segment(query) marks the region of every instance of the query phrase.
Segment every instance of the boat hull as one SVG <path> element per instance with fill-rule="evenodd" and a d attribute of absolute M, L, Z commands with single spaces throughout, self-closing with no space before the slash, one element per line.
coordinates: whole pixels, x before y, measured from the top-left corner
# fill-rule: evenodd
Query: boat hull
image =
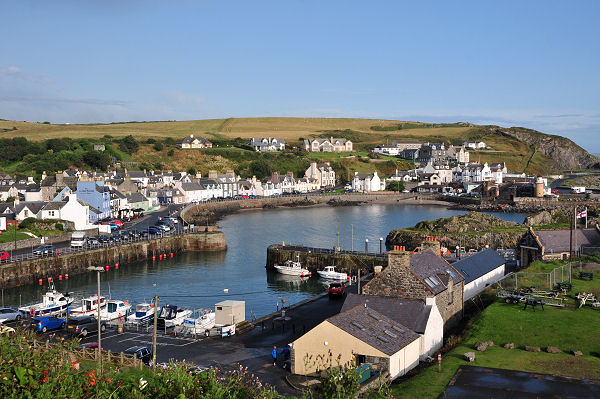
<path fill-rule="evenodd" d="M 50 306 L 45 308 L 38 306 L 41 304 L 36 304 L 19 308 L 19 310 L 23 312 L 28 314 L 33 317 L 44 316 L 49 316 L 61 314 L 66 312 L 69 306 L 72 304 L 73 300 L 71 300 L 64 304 Z"/>
<path fill-rule="evenodd" d="M 331 272 L 317 271 L 318 275 L 322 278 L 332 280 L 341 280 L 339 281 L 347 280 L 348 277 L 346 273 L 335 272 Z"/>
<path fill-rule="evenodd" d="M 311 274 L 308 270 L 304 269 L 294 268 L 276 265 L 275 268 L 279 273 L 286 275 L 290 275 L 303 277 L 307 277 Z"/>

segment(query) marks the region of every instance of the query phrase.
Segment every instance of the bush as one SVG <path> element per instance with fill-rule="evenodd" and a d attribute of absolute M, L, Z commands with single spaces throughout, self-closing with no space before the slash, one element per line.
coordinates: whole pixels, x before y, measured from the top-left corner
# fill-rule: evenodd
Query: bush
<path fill-rule="evenodd" d="M 25 219 L 20 223 L 19 224 L 19 228 L 26 229 L 32 228 L 37 221 L 38 223 L 38 219 L 31 217 L 29 217 Z"/>
<path fill-rule="evenodd" d="M 187 172 L 190 175 L 195 176 L 197 173 L 196 169 L 192 167 L 190 167 Z"/>
<path fill-rule="evenodd" d="M 174 154 L 174 150 L 172 149 L 170 149 L 167 154 L 169 156 L 173 156 Z"/>
<path fill-rule="evenodd" d="M 64 231 L 64 227 L 62 223 L 56 223 L 54 226 L 56 230 Z"/>
<path fill-rule="evenodd" d="M 139 145 L 135 138 L 131 135 L 129 135 L 122 139 L 119 144 L 120 149 L 130 155 L 138 151 L 139 147 Z"/>
<path fill-rule="evenodd" d="M 159 142 L 155 142 L 153 146 L 153 149 L 156 151 L 162 151 L 164 148 L 163 144 Z"/>

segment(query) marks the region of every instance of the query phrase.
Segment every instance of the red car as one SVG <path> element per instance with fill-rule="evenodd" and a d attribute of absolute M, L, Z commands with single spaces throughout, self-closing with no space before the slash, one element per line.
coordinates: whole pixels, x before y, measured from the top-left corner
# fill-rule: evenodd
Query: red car
<path fill-rule="evenodd" d="M 4 251 L 0 251 L 0 261 L 8 260 L 10 257 L 10 256 L 9 252 Z"/>
<path fill-rule="evenodd" d="M 344 296 L 346 287 L 344 282 L 331 282 L 329 286 L 328 291 L 329 297 L 342 296 Z"/>
<path fill-rule="evenodd" d="M 119 227 L 120 228 L 124 227 L 123 226 L 123 222 L 119 220 L 113 220 L 108 223 L 113 224 Z"/>

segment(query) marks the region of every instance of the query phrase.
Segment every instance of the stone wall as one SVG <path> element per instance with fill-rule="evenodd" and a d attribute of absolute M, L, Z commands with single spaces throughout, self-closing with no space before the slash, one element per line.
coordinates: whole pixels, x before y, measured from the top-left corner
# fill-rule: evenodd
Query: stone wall
<path fill-rule="evenodd" d="M 113 266 L 117 263 L 124 264 L 142 260 L 163 254 L 177 253 L 188 251 L 221 251 L 227 249 L 224 233 L 220 232 L 195 232 L 173 237 L 168 237 L 154 240 L 137 242 L 116 247 L 102 248 L 79 252 L 7 264 L 0 266 L 0 287 L 7 288 L 36 283 L 38 279 L 45 279 L 49 276 L 54 276 L 67 273 L 73 275 L 85 272 L 89 266 Z"/>
<path fill-rule="evenodd" d="M 15 246 L 15 242 L 0 243 L 0 251 L 5 251 L 18 250 L 30 248 L 34 248 L 41 245 L 41 237 L 40 237 L 21 240 L 16 241 L 16 249 Z M 66 232 L 61 234 L 46 236 L 44 240 L 44 244 L 54 244 L 69 241 L 71 240 L 71 232 Z M 95 236 L 99 235 L 98 228 L 87 230 L 84 231 L 87 236 Z M 10 234 L 9 232 L 4 234 Z"/>
<path fill-rule="evenodd" d="M 444 331 L 456 325 L 463 317 L 464 297 L 464 283 L 462 282 L 454 284 L 450 277 L 448 285 L 448 289 L 441 292 L 435 298 L 437 306 L 444 321 Z M 452 292 L 452 300 L 450 303 L 450 292 Z"/>
<path fill-rule="evenodd" d="M 433 294 L 419 279 L 410 269 L 410 254 L 405 251 L 391 251 L 388 255 L 388 266 L 375 278 L 363 287 L 363 294 L 368 295 L 394 297 L 409 299 L 423 299 Z"/>

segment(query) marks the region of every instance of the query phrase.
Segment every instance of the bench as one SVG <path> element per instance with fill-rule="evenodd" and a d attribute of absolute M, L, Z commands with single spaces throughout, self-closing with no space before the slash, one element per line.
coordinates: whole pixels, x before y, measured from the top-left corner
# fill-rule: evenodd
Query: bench
<path fill-rule="evenodd" d="M 572 289 L 572 284 L 570 283 L 560 282 L 558 283 L 557 284 L 557 288 L 560 290 L 567 291 L 571 291 Z"/>
<path fill-rule="evenodd" d="M 579 272 L 579 279 L 584 279 L 593 280 L 593 273 L 591 272 Z"/>

